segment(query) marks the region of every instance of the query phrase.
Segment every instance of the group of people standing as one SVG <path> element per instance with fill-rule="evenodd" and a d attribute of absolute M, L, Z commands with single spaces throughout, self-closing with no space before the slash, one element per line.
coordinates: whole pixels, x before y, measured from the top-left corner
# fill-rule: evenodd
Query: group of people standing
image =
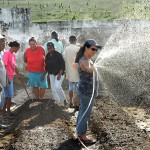
<path fill-rule="evenodd" d="M 48 88 L 48 82 L 50 79 L 50 84 L 53 98 L 52 99 L 58 102 L 64 102 L 65 106 L 67 104 L 67 100 L 64 92 L 62 88 L 62 83 L 64 79 L 65 71 L 65 62 L 63 58 L 62 53 L 64 49 L 62 44 L 58 39 L 58 33 L 54 30 L 51 34 L 51 36 L 52 40 L 45 43 L 43 47 L 42 46 L 37 44 L 37 41 L 32 37 L 29 41 L 29 48 L 27 48 L 24 54 L 24 62 L 26 63 L 26 67 L 28 74 L 29 81 L 28 84 L 31 87 L 33 87 L 33 92 L 35 96 L 35 98 L 42 99 L 44 96 L 46 88 Z M 47 81 L 47 77 L 48 75 L 48 79 Z"/>
<path fill-rule="evenodd" d="M 48 88 L 48 79 L 50 80 L 50 84 L 52 92 L 53 100 L 60 102 L 64 102 L 64 106 L 68 104 L 66 96 L 62 87 L 62 83 L 65 77 L 65 75 L 68 80 L 69 88 L 69 107 L 71 108 L 75 107 L 75 111 L 79 109 L 76 125 L 76 129 L 78 137 L 82 142 L 87 143 L 92 143 L 94 140 L 89 139 L 86 134 L 88 121 L 89 121 L 92 108 L 93 102 L 95 95 L 92 91 L 96 92 L 95 91 L 96 89 L 93 90 L 93 73 L 95 68 L 91 59 L 92 57 L 101 47 L 95 40 L 91 39 L 87 40 L 81 47 L 77 46 L 77 40 L 76 36 L 72 35 L 69 38 L 70 44 L 64 48 L 58 37 L 58 33 L 54 30 L 51 34 L 51 40 L 45 43 L 44 46 L 39 45 L 33 36 L 29 41 L 29 47 L 25 50 L 24 55 L 24 61 L 26 64 L 26 68 L 28 75 L 28 85 L 33 88 L 33 92 L 36 99 L 41 99 L 44 97 L 46 88 Z M 2 82 L 3 79 L 0 78 L 0 82 L 1 84 L 0 89 L 2 92 L 5 96 L 1 96 L 1 102 L 5 102 L 0 104 L 3 107 L 2 114 L 7 112 L 10 113 L 11 98 L 13 97 L 13 77 L 15 72 L 19 76 L 19 72 L 16 66 L 16 57 L 14 54 L 20 49 L 20 45 L 17 41 L 9 42 L 10 49 L 4 52 L 3 56 L 0 59 L 1 63 L 0 66 L 0 70 L 6 78 L 5 83 Z M 0 51 L 3 51 L 5 49 L 0 47 Z M 1 36 L 0 41 L 5 39 Z M 73 97 L 75 97 L 75 102 L 73 101 Z"/>

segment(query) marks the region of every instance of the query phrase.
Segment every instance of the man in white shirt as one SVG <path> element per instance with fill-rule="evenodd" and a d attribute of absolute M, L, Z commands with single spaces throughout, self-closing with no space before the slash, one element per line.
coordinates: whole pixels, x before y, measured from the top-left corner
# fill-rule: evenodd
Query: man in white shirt
<path fill-rule="evenodd" d="M 77 41 L 76 36 L 72 35 L 69 37 L 69 41 L 70 43 L 65 49 L 63 55 L 64 55 L 66 70 L 66 79 L 68 79 L 69 83 L 69 103 L 70 101 L 69 107 L 72 108 L 74 107 L 73 100 L 73 96 L 75 96 L 76 95 L 75 105 L 75 109 L 78 110 L 79 106 L 79 99 L 77 95 L 78 94 L 75 94 L 76 90 L 76 86 L 79 80 L 79 77 L 78 70 L 75 70 L 72 65 L 75 59 L 76 55 L 79 50 L 80 46 L 79 48 L 76 44 Z"/>

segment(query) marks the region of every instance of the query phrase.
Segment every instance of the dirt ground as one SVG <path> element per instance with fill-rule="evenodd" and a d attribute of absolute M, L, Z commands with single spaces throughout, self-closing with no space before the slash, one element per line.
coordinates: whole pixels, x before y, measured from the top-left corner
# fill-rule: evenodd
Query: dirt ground
<path fill-rule="evenodd" d="M 11 146 L 5 146 L 5 148 L 0 145 L 0 149 L 19 150 L 78 150 L 83 150 L 85 149 L 78 141 L 73 139 L 73 135 L 75 132 L 75 121 L 77 114 L 73 109 L 68 109 L 62 105 L 64 104 L 54 102 L 51 98 L 51 92 L 48 88 L 44 99 L 40 100 L 33 100 L 32 97 L 33 97 L 31 89 L 27 88 L 28 92 L 30 96 L 30 101 L 26 93 L 23 84 L 15 80 L 15 96 L 13 100 L 17 103 L 18 109 L 14 108 L 15 118 L 13 125 L 4 132 L 8 135 L 0 139 L 5 141 L 6 145 L 8 145 L 8 139 L 13 139 L 11 142 Z M 93 112 L 91 117 L 90 126 L 88 132 L 89 136 L 94 136 L 97 140 L 96 144 L 88 146 L 88 150 L 150 150 L 150 140 L 149 131 L 144 129 L 139 129 L 136 123 L 137 119 L 141 116 L 140 120 L 144 122 L 147 117 L 147 123 L 150 122 L 150 117 L 149 108 L 144 109 L 146 114 L 142 115 L 137 113 L 139 112 L 137 108 L 132 109 L 128 107 L 124 109 L 118 106 L 116 102 L 108 97 L 98 97 L 93 108 Z M 66 80 L 63 85 L 67 96 L 67 85 Z M 28 79 L 24 78 L 25 87 Z"/>

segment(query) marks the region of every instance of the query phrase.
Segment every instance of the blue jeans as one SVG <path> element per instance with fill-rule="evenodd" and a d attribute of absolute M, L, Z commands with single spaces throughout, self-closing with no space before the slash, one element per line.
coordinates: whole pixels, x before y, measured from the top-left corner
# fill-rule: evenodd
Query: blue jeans
<path fill-rule="evenodd" d="M 89 96 L 85 95 L 78 90 L 78 87 L 77 90 L 80 101 L 80 105 L 78 114 L 76 122 L 76 128 L 77 134 L 83 135 L 86 134 L 89 120 L 90 120 L 90 117 L 91 113 L 94 100 L 94 97 L 91 102 L 91 104 L 90 102 L 91 98 L 91 96 Z M 89 102 L 90 104 L 90 105 L 89 107 Z"/>

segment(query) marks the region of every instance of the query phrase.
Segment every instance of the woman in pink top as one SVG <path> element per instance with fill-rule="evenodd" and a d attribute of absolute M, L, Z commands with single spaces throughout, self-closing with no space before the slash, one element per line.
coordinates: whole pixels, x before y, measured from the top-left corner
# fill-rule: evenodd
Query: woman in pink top
<path fill-rule="evenodd" d="M 26 63 L 26 67 L 28 74 L 28 76 L 29 80 L 28 85 L 33 88 L 33 92 L 35 96 L 35 98 L 39 99 L 44 97 L 45 93 L 45 88 L 49 88 L 48 87 L 46 76 L 41 82 L 41 78 L 44 73 L 45 69 L 45 53 L 43 48 L 39 45 L 38 46 L 36 40 L 32 37 L 29 41 L 29 45 L 30 47 L 26 49 L 26 50 L 24 54 L 24 62 Z"/>
<path fill-rule="evenodd" d="M 16 55 L 13 53 L 15 53 L 19 50 L 20 46 L 20 45 L 17 41 L 13 41 L 8 44 L 10 48 L 9 50 L 8 48 L 8 50 L 4 52 L 3 58 L 4 66 L 5 64 L 7 76 L 9 80 L 9 84 L 5 87 L 4 86 L 5 98 L 5 102 L 3 108 L 3 113 L 9 115 L 11 114 L 10 108 L 11 102 L 11 100 L 14 94 L 13 83 L 14 74 L 16 73 L 19 78 L 20 78 L 19 72 L 16 66 Z"/>

